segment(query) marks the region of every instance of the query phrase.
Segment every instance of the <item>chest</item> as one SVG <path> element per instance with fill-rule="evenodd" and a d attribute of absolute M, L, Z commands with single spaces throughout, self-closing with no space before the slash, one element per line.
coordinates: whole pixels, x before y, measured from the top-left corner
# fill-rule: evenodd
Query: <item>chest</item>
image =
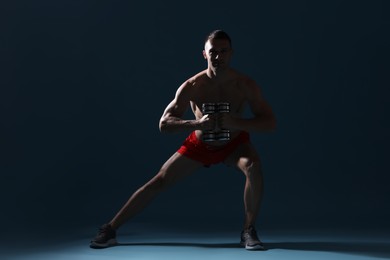
<path fill-rule="evenodd" d="M 193 99 L 192 102 L 196 110 L 201 108 L 203 103 L 219 103 L 226 102 L 230 104 L 230 111 L 234 113 L 240 113 L 245 102 L 245 94 L 241 87 L 235 82 L 230 83 L 222 85 L 212 86 L 214 85 L 205 85 L 200 88 L 197 94 Z"/>

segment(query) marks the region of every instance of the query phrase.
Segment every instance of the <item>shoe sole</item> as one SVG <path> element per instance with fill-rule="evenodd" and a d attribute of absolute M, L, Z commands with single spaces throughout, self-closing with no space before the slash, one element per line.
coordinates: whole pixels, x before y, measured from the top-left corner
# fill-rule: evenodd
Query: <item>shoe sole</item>
<path fill-rule="evenodd" d="M 116 239 L 111 239 L 109 240 L 105 243 L 97 243 L 92 241 L 90 245 L 90 248 L 97 249 L 101 249 L 113 246 L 115 246 L 117 243 Z"/>
<path fill-rule="evenodd" d="M 265 250 L 265 247 L 263 245 L 259 244 L 252 246 L 246 245 L 246 244 L 241 242 L 240 245 L 244 247 L 245 247 L 246 250 L 253 250 L 251 251 L 260 250 Z"/>

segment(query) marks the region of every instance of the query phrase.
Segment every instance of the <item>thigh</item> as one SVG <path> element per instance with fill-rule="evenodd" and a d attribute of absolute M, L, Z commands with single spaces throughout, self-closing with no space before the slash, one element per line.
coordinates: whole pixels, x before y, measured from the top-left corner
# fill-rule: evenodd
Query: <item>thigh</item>
<path fill-rule="evenodd" d="M 242 170 L 249 164 L 254 162 L 258 164 L 260 164 L 260 158 L 254 146 L 249 141 L 248 143 L 244 143 L 238 146 L 236 150 L 227 157 L 224 162 L 227 165 L 231 167 L 236 167 L 241 170 Z"/>
<path fill-rule="evenodd" d="M 163 165 L 160 170 L 156 177 L 161 177 L 165 179 L 163 180 L 170 182 L 174 182 L 179 179 L 183 177 L 187 176 L 194 172 L 196 170 L 203 166 L 203 164 L 194 160 L 191 159 L 177 152 L 175 152 Z"/>

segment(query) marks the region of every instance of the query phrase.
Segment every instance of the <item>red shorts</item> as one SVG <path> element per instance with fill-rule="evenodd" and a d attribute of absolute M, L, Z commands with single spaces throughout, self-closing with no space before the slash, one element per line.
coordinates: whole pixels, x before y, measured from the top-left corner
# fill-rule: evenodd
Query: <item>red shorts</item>
<path fill-rule="evenodd" d="M 177 152 L 189 158 L 202 163 L 207 167 L 213 164 L 217 164 L 222 162 L 241 144 L 245 143 L 250 142 L 250 135 L 246 132 L 242 132 L 228 143 L 225 145 L 218 147 L 213 146 L 209 145 L 202 141 L 196 138 L 195 131 L 188 136 L 182 145 Z"/>

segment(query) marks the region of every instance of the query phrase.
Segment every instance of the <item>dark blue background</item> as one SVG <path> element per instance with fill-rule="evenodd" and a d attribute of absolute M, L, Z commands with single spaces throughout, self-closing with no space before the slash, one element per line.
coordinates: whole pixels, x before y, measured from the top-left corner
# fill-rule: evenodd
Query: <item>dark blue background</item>
<path fill-rule="evenodd" d="M 278 120 L 278 130 L 272 134 L 253 134 L 252 139 L 262 156 L 265 179 L 265 195 L 259 225 L 264 228 L 329 227 L 384 227 L 390 215 L 388 201 L 390 126 L 389 122 L 390 22 L 388 1 L 160 1 L 154 0 L 134 3 L 126 1 L 3 1 L 0 10 L 0 48 L 1 72 L 0 83 L 1 221 L 9 231 L 44 230 L 58 230 L 99 225 L 110 219 L 132 192 L 155 174 L 159 167 L 179 146 L 187 134 L 163 135 L 158 132 L 158 120 L 180 83 L 207 66 L 201 53 L 205 36 L 214 29 L 224 29 L 231 35 L 235 51 L 233 66 L 256 80 L 262 87 L 264 95 L 273 108 Z M 133 221 L 165 224 L 175 222 L 191 225 L 240 226 L 242 219 L 242 193 L 244 182 L 243 175 L 222 165 L 200 171 L 165 193 Z"/>

